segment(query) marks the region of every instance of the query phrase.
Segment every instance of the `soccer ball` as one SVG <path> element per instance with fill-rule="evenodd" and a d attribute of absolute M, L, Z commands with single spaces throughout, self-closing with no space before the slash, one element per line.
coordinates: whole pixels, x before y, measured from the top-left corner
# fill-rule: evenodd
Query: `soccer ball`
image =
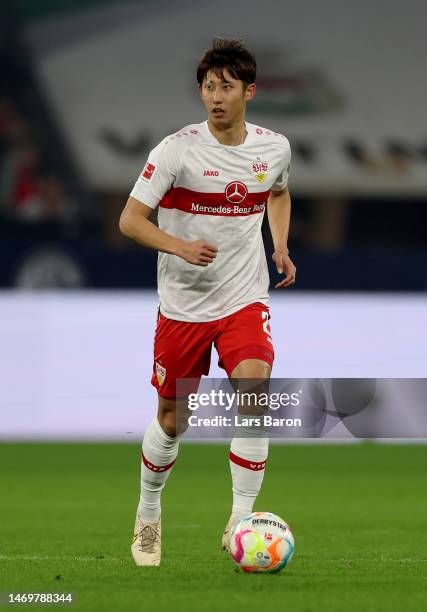
<path fill-rule="evenodd" d="M 286 567 L 292 557 L 295 548 L 293 534 L 286 522 L 276 515 L 268 512 L 256 512 L 242 518 L 235 528 L 231 536 L 230 551 L 233 559 L 244 572 L 263 573 L 275 573 Z"/>

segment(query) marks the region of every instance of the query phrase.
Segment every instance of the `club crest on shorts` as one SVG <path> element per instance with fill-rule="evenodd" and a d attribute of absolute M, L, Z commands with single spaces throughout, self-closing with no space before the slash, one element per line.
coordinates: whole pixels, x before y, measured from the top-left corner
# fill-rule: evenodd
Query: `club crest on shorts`
<path fill-rule="evenodd" d="M 266 179 L 268 175 L 268 166 L 267 162 L 257 159 L 257 161 L 253 162 L 251 165 L 251 170 L 255 177 L 258 182 L 263 183 Z"/>
<path fill-rule="evenodd" d="M 166 368 L 162 367 L 156 360 L 155 364 L 157 381 L 160 386 L 164 383 L 166 376 Z"/>

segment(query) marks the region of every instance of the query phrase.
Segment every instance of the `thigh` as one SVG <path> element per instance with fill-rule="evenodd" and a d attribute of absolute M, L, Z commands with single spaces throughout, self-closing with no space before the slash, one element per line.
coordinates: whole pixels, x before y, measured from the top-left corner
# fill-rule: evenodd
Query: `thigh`
<path fill-rule="evenodd" d="M 172 320 L 167 318 L 160 314 L 158 318 L 155 336 L 153 372 L 151 382 L 156 388 L 160 396 L 166 399 L 176 399 L 176 379 L 183 378 L 200 379 L 201 375 L 209 373 L 211 351 L 214 329 L 210 323 L 194 323 Z"/>
<path fill-rule="evenodd" d="M 266 363 L 271 369 L 274 358 L 274 352 L 269 323 L 270 316 L 268 307 L 260 303 L 250 305 L 222 320 L 219 332 L 215 339 L 215 346 L 219 355 L 219 366 L 225 369 L 229 377 L 240 363 L 247 360 L 259 360 Z"/>

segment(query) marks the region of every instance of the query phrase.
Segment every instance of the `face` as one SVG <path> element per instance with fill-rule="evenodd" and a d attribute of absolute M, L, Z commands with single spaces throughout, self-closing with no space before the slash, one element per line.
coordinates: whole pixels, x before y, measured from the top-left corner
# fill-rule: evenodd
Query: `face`
<path fill-rule="evenodd" d="M 244 118 L 246 105 L 247 101 L 253 98 L 255 91 L 255 84 L 251 84 L 245 89 L 243 82 L 232 77 L 228 70 L 224 68 L 222 78 L 217 75 L 213 72 L 208 72 L 203 83 L 199 88 L 202 100 L 208 113 L 208 117 L 212 124 L 220 128 L 229 127 Z"/>

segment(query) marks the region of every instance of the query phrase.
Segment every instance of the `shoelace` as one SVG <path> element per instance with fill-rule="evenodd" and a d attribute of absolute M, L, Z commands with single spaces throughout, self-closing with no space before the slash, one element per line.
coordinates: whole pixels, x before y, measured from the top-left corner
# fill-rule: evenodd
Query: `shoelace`
<path fill-rule="evenodd" d="M 145 525 L 139 533 L 141 539 L 140 543 L 140 547 L 139 547 L 142 552 L 152 553 L 154 549 L 154 545 L 159 535 L 158 531 L 154 527 L 150 525 Z"/>

